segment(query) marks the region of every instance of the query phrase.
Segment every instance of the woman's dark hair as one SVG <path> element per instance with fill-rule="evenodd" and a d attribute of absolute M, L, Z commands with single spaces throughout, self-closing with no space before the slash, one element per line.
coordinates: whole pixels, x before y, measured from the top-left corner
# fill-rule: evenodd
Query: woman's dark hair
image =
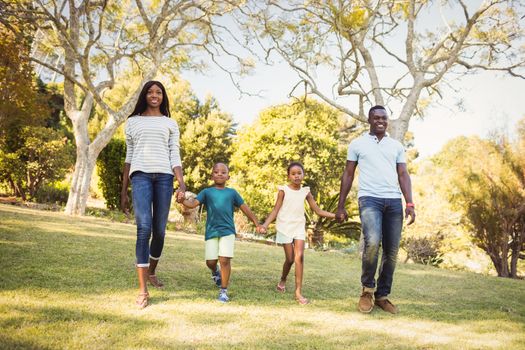
<path fill-rule="evenodd" d="M 161 104 L 159 108 L 162 115 L 167 117 L 171 117 L 169 109 L 169 102 L 167 94 L 165 88 L 161 82 L 152 80 L 145 83 L 141 91 L 134 109 L 132 113 L 127 118 L 134 116 L 141 115 L 147 108 L 147 103 L 146 96 L 149 90 L 153 85 L 157 85 L 161 89 L 162 93 L 162 100 Z"/>
<path fill-rule="evenodd" d="M 305 171 L 303 165 L 299 162 L 294 162 L 296 161 L 292 162 L 288 165 L 287 170 L 287 175 L 291 174 L 290 173 L 291 168 L 297 166 L 301 168 L 304 174 Z"/>

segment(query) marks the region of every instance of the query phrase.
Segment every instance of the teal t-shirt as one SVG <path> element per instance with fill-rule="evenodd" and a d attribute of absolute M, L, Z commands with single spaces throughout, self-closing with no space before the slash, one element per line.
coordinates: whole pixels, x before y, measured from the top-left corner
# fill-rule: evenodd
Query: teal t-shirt
<path fill-rule="evenodd" d="M 200 203 L 206 205 L 207 214 L 205 240 L 235 234 L 234 215 L 234 211 L 236 207 L 240 207 L 244 202 L 242 198 L 236 190 L 230 188 L 218 189 L 214 187 L 210 187 L 200 191 L 196 198 Z"/>

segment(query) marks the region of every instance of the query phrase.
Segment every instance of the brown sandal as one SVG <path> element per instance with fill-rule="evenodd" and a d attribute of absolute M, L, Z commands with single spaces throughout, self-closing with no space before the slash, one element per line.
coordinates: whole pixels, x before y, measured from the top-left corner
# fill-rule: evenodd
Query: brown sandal
<path fill-rule="evenodd" d="M 149 275 L 148 278 L 149 282 L 156 288 L 160 289 L 164 287 L 164 284 L 158 279 L 156 275 Z"/>
<path fill-rule="evenodd" d="M 136 303 L 140 310 L 148 306 L 149 294 L 150 293 L 146 292 L 144 293 L 139 293 L 139 294 L 136 300 Z"/>

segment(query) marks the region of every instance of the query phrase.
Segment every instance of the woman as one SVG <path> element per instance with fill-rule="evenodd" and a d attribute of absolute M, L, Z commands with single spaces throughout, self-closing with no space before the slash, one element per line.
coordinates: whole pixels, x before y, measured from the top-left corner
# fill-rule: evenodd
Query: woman
<path fill-rule="evenodd" d="M 148 280 L 156 289 L 164 286 L 157 277 L 155 271 L 163 249 L 165 232 L 173 191 L 173 180 L 175 176 L 179 184 L 177 192 L 177 202 L 184 201 L 185 186 L 179 149 L 179 131 L 177 123 L 170 118 L 169 103 L 165 88 L 159 81 L 149 81 L 143 87 L 134 110 L 128 118 L 125 129 L 127 150 L 123 173 L 123 179 L 121 197 L 121 206 L 124 213 L 129 214 L 129 199 L 127 194 L 129 181 L 131 178 L 133 204 L 137 228 L 136 255 L 136 264 L 139 282 L 139 294 L 135 303 L 141 308 L 147 307 L 149 296 L 147 285 Z"/>

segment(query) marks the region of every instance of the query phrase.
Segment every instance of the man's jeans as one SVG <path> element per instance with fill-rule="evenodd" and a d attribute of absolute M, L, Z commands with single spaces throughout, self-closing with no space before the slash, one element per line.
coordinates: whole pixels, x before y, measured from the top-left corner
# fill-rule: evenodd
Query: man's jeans
<path fill-rule="evenodd" d="M 375 274 L 377 269 L 379 248 L 382 244 L 382 256 L 379 277 L 377 281 L 377 288 L 374 294 L 376 298 L 384 297 L 390 294 L 400 241 L 403 219 L 403 210 L 401 198 L 380 198 L 364 196 L 359 198 L 359 209 L 364 241 L 364 249 L 362 259 L 362 271 L 361 282 L 363 287 L 371 288 L 375 288 Z"/>
<path fill-rule="evenodd" d="M 174 176 L 170 174 L 158 173 L 146 173 L 138 171 L 133 173 L 131 177 L 133 204 L 137 229 L 136 253 L 137 267 L 149 267 L 149 259 L 158 260 L 161 255 L 164 243 L 165 232 L 173 191 L 173 182 Z M 149 242 L 151 233 L 153 236 L 150 247 Z"/>

